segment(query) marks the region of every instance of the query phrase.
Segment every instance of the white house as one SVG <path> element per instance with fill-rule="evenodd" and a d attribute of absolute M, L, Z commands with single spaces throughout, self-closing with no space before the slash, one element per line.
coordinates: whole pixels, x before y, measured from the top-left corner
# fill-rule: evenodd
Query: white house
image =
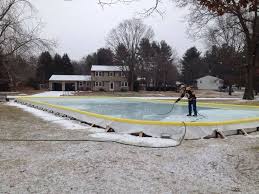
<path fill-rule="evenodd" d="M 91 76 L 87 75 L 52 75 L 49 80 L 49 88 L 50 90 L 59 91 L 75 91 L 79 90 L 83 91 L 87 90 L 91 90 Z"/>
<path fill-rule="evenodd" d="M 218 90 L 220 86 L 221 87 L 222 87 L 224 83 L 224 80 L 221 79 L 216 77 L 207 75 L 207 76 L 202 77 L 196 80 L 197 82 L 197 88 L 203 90 Z"/>

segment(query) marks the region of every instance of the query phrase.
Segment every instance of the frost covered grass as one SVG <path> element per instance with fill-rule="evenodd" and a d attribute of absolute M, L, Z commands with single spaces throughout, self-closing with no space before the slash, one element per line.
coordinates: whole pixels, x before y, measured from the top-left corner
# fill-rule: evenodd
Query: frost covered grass
<path fill-rule="evenodd" d="M 78 123 L 74 121 L 72 121 L 68 119 L 56 116 L 53 114 L 32 108 L 25 105 L 20 104 L 13 102 L 8 102 L 7 105 L 19 108 L 34 115 L 35 116 L 44 120 L 52 123 L 57 124 L 66 129 L 72 129 L 70 130 L 77 129 L 83 129 L 90 128 L 89 126 L 81 125 Z"/>
<path fill-rule="evenodd" d="M 79 123 L 73 122 L 60 117 L 57 117 L 51 114 L 31 108 L 21 105 L 15 104 L 11 102 L 7 104 L 0 104 L 0 139 L 6 138 L 13 139 L 40 139 L 49 138 L 53 139 L 58 138 L 77 138 L 81 139 L 85 137 L 90 132 L 86 129 L 90 127 L 85 125 L 80 125 Z"/>

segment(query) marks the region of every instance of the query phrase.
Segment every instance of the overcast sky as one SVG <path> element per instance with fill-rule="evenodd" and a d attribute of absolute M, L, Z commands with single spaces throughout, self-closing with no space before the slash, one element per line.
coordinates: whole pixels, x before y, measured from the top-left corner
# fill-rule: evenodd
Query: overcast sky
<path fill-rule="evenodd" d="M 109 31 L 125 19 L 129 19 L 138 16 L 137 12 L 141 12 L 144 8 L 149 8 L 152 4 L 152 0 L 141 0 L 138 2 L 127 5 L 120 4 L 102 8 L 99 4 L 98 6 L 97 0 L 35 0 L 31 1 L 38 10 L 38 14 L 44 24 L 44 35 L 49 38 L 57 40 L 58 44 L 56 51 L 61 54 L 68 53 L 71 59 L 78 60 L 90 53 L 95 52 L 98 48 L 106 46 L 106 38 Z M 179 57 L 189 48 L 196 45 L 200 49 L 202 48 L 200 43 L 191 41 L 186 34 L 187 25 L 184 21 L 184 16 L 188 13 L 187 10 L 176 8 L 174 4 L 170 2 L 166 2 L 161 5 L 161 10 L 165 11 L 163 18 L 158 15 L 151 16 L 143 19 L 144 23 L 151 26 L 155 33 L 155 40 L 164 40 L 174 48 L 177 52 Z"/>

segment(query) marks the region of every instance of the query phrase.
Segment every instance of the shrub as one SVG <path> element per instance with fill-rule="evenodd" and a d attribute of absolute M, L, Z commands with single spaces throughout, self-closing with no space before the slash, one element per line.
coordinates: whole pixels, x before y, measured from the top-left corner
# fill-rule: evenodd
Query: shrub
<path fill-rule="evenodd" d="M 26 87 L 27 86 L 34 88 L 32 89 L 39 90 L 39 84 L 35 78 L 29 78 L 26 83 Z"/>
<path fill-rule="evenodd" d="M 135 81 L 137 82 L 134 82 L 133 90 L 136 92 L 140 91 L 139 90 L 139 82 Z"/>
<path fill-rule="evenodd" d="M 129 91 L 125 88 L 121 88 L 120 91 L 122 92 L 126 92 Z"/>

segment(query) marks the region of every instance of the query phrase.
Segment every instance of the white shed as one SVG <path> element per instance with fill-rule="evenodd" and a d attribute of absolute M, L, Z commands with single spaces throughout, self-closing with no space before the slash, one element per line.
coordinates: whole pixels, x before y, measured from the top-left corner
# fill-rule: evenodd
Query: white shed
<path fill-rule="evenodd" d="M 203 90 L 201 89 L 206 90 L 218 90 L 220 86 L 221 87 L 222 87 L 224 83 L 224 80 L 221 79 L 213 76 L 208 76 L 210 75 L 206 76 L 200 78 L 196 80 L 197 82 L 197 88 Z"/>
<path fill-rule="evenodd" d="M 91 76 L 87 75 L 52 75 L 49 80 L 49 89 L 55 91 L 74 91 L 81 90 L 83 91 L 92 89 L 91 88 Z"/>

